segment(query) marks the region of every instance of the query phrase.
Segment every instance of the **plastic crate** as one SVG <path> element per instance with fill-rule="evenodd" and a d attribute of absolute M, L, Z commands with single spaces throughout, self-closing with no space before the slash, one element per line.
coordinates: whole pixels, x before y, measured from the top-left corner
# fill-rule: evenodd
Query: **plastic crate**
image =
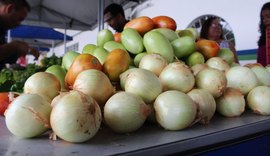
<path fill-rule="evenodd" d="M 269 28 L 267 29 L 266 30 L 266 60 L 267 62 L 265 63 L 270 64 L 270 28 Z"/>

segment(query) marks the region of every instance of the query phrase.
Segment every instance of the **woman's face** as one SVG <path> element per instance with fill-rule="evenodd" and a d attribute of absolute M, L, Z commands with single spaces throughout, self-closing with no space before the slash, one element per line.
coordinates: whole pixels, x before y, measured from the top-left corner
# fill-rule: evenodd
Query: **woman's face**
<path fill-rule="evenodd" d="M 268 10 L 263 10 L 261 15 L 262 21 L 264 25 L 266 28 L 270 28 L 270 10 L 266 9 Z"/>
<path fill-rule="evenodd" d="M 222 33 L 222 25 L 220 24 L 220 20 L 218 19 L 214 19 L 211 24 L 208 31 L 208 36 L 210 37 L 219 39 Z"/>

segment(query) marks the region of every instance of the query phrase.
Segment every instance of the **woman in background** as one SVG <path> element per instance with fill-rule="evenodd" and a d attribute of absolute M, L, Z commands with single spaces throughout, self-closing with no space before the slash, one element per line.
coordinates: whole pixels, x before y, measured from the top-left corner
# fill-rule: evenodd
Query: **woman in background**
<path fill-rule="evenodd" d="M 203 23 L 202 28 L 200 34 L 200 38 L 205 39 L 216 41 L 219 44 L 220 48 L 227 48 L 231 50 L 234 54 L 234 58 L 236 63 L 240 63 L 239 62 L 234 45 L 229 41 L 225 40 L 223 36 L 223 29 L 221 24 L 220 23 L 220 19 L 217 17 L 210 17 Z"/>
<path fill-rule="evenodd" d="M 257 62 L 263 65 L 264 66 L 268 65 L 267 64 L 266 57 L 267 59 L 266 52 L 266 32 L 267 28 L 270 28 L 270 2 L 263 4 L 260 14 L 260 18 L 259 31 L 261 35 L 258 41 L 257 59 Z"/>

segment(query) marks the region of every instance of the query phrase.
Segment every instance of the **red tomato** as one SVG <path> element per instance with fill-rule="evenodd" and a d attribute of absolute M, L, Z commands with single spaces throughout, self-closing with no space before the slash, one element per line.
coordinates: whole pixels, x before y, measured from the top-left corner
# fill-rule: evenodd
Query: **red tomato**
<path fill-rule="evenodd" d="M 0 115 L 4 116 L 4 113 L 8 106 L 11 102 L 12 99 L 9 98 L 9 92 L 0 92 Z M 14 94 L 14 98 L 18 96 L 19 95 Z"/>
<path fill-rule="evenodd" d="M 114 39 L 115 41 L 120 43 L 121 41 L 121 33 L 115 33 L 114 35 Z"/>
<path fill-rule="evenodd" d="M 154 28 L 154 24 L 151 18 L 150 18 L 146 16 L 143 16 L 133 19 L 127 23 L 126 24 L 124 28 L 132 28 L 138 31 L 141 36 L 142 36 L 147 32 L 153 29 Z"/>
<path fill-rule="evenodd" d="M 152 19 L 154 23 L 156 29 L 157 28 L 166 28 L 170 29 L 174 31 L 176 30 L 177 25 L 174 19 L 168 16 L 157 16 L 153 18 Z"/>
<path fill-rule="evenodd" d="M 218 46 L 217 42 L 211 40 L 201 39 L 202 40 L 198 40 L 196 43 L 196 46 L 197 50 L 203 54 L 205 58 L 205 59 L 209 59 L 209 58 L 217 56 L 218 53 L 220 49 L 219 44 Z"/>

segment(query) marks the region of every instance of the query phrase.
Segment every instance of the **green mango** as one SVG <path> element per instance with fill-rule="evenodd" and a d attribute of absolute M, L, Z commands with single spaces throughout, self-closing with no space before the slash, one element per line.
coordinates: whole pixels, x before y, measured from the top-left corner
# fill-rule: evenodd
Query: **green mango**
<path fill-rule="evenodd" d="M 171 42 L 172 48 L 173 46 L 175 56 L 177 56 L 177 58 L 181 58 L 186 57 L 188 56 L 196 50 L 196 44 L 194 39 L 193 38 L 193 37 L 188 36 L 184 36 L 182 37 L 181 37 Z"/>
<path fill-rule="evenodd" d="M 173 48 L 171 44 L 167 38 L 163 35 L 160 33 L 156 31 L 150 31 L 146 33 L 143 38 L 143 42 L 146 49 L 147 53 L 157 53 L 164 57 L 168 62 L 169 63 L 173 62 L 174 60 L 174 53 Z"/>
<path fill-rule="evenodd" d="M 105 43 L 103 47 L 105 49 L 109 52 L 110 52 L 115 49 L 121 49 L 127 51 L 123 45 L 122 43 L 119 43 L 115 41 L 109 41 Z"/>
<path fill-rule="evenodd" d="M 60 81 L 61 87 L 61 91 L 67 91 L 68 89 L 68 87 L 65 82 L 65 77 L 67 72 L 66 71 L 62 66 L 58 65 L 53 65 L 49 67 L 44 71 L 50 73 L 56 76 L 56 78 Z"/>
<path fill-rule="evenodd" d="M 123 32 L 121 34 L 121 43 L 123 44 L 127 51 L 128 51 L 133 54 L 137 54 L 142 52 L 144 50 L 143 39 L 140 35 L 135 29 L 129 28 L 125 28 Z"/>
<path fill-rule="evenodd" d="M 62 67 L 64 67 L 64 69 L 68 70 L 71 65 L 76 57 L 80 54 L 79 53 L 74 51 L 68 51 L 68 52 L 64 54 L 62 61 Z"/>
<path fill-rule="evenodd" d="M 105 61 L 107 57 L 108 53 L 109 52 L 105 49 L 101 47 L 97 47 L 93 52 L 93 56 L 94 56 L 98 59 L 101 64 L 103 64 Z"/>
<path fill-rule="evenodd" d="M 102 47 L 103 47 L 106 42 L 110 41 L 114 41 L 114 37 L 113 33 L 109 30 L 108 29 L 104 29 L 100 31 L 99 31 L 97 35 L 97 46 Z"/>
<path fill-rule="evenodd" d="M 83 53 L 87 53 L 92 55 L 94 50 L 98 47 L 97 46 L 93 44 L 88 44 L 84 46 L 82 52 Z"/>
<path fill-rule="evenodd" d="M 166 28 L 156 28 L 158 29 L 154 29 L 151 31 L 156 31 L 162 34 L 163 35 L 171 42 L 176 39 L 179 38 L 178 34 L 174 31 L 170 29 Z"/>

